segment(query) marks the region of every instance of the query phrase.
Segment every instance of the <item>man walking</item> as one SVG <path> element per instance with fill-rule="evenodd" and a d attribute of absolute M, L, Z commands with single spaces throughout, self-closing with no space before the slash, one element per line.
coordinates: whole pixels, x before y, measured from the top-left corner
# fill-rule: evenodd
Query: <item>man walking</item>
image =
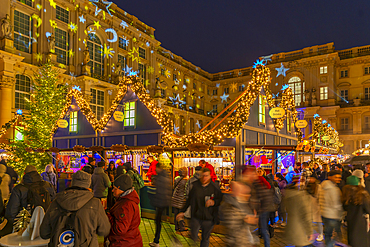
<path fill-rule="evenodd" d="M 208 247 L 210 235 L 213 229 L 214 225 L 218 223 L 218 208 L 222 200 L 222 194 L 219 188 L 215 183 L 211 181 L 211 171 L 207 168 L 202 168 L 201 172 L 202 172 L 201 178 L 193 183 L 193 187 L 190 193 L 185 205 L 181 211 L 176 218 L 180 219 L 184 217 L 184 213 L 189 206 L 191 206 L 191 220 L 190 224 L 191 228 L 191 237 L 194 241 L 198 241 L 198 233 L 201 227 L 202 231 L 202 237 L 200 247 Z"/>
<path fill-rule="evenodd" d="M 104 161 L 100 161 L 99 163 L 98 161 L 98 166 L 94 171 L 93 176 L 92 174 L 91 189 L 92 187 L 94 193 L 94 197 L 101 199 L 106 198 L 107 198 L 108 194 L 108 189 L 111 185 L 110 179 L 104 170 L 104 165 L 105 165 Z"/>
<path fill-rule="evenodd" d="M 337 234 L 337 238 L 341 236 L 341 222 L 343 215 L 343 211 L 341 199 L 341 192 L 337 184 L 339 184 L 341 180 L 341 172 L 337 170 L 333 170 L 328 173 L 328 180 L 322 181 L 319 197 L 320 208 L 321 214 L 323 220 L 325 240 L 326 246 L 330 247 L 334 246 L 335 240 L 332 240 L 333 230 L 335 230 Z"/>

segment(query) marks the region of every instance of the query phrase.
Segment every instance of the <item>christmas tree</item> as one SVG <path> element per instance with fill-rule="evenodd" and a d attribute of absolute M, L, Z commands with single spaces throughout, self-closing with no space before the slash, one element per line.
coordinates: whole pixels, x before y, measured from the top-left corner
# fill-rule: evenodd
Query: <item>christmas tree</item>
<path fill-rule="evenodd" d="M 26 230 L 28 225 L 29 225 L 31 219 L 31 215 L 24 207 L 18 214 L 15 219 L 14 222 L 13 228 L 14 232 L 19 232 L 20 235 Z"/>
<path fill-rule="evenodd" d="M 66 103 L 67 86 L 60 83 L 59 70 L 53 67 L 53 64 L 48 63 L 39 68 L 39 70 L 34 75 L 31 88 L 31 96 L 27 103 L 29 111 L 25 113 L 21 125 L 24 129 L 20 129 L 24 137 L 24 141 L 14 140 L 10 145 L 12 148 L 12 157 L 8 162 L 19 172 L 23 172 L 23 171 L 27 165 L 35 165 L 39 171 L 44 170 L 45 166 L 53 161 L 52 160 L 51 155 L 42 151 L 48 149 L 52 146 L 51 131 L 58 119 L 62 110 Z"/>

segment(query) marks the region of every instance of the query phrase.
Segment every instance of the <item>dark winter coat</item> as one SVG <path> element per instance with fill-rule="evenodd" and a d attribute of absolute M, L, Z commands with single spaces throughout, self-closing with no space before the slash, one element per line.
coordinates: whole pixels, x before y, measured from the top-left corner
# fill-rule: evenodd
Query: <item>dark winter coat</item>
<path fill-rule="evenodd" d="M 28 188 L 24 185 L 28 186 L 38 182 L 43 182 L 45 188 L 50 194 L 51 200 L 53 200 L 55 196 L 55 191 L 52 185 L 48 182 L 44 181 L 37 171 L 33 171 L 33 172 L 26 173 L 23 177 L 23 182 L 14 187 L 14 188 L 9 199 L 8 205 L 6 209 L 6 213 L 5 214 L 8 220 L 14 220 L 17 215 L 23 208 L 27 208 L 28 202 L 27 203 Z"/>
<path fill-rule="evenodd" d="M 131 193 L 122 197 L 118 198 L 116 202 L 110 211 L 108 215 L 109 220 L 111 225 L 111 230 L 109 234 L 108 238 L 110 242 L 110 247 L 143 247 L 142 237 L 139 230 L 140 220 L 141 222 L 140 214 L 140 210 L 138 205 L 140 202 L 139 196 L 134 189 Z"/>
<path fill-rule="evenodd" d="M 181 177 L 179 177 L 175 179 L 174 186 L 174 192 L 172 198 L 172 206 L 176 208 L 181 209 L 184 205 L 186 201 L 185 194 L 185 188 L 187 180 L 188 179 Z"/>
<path fill-rule="evenodd" d="M 57 185 L 57 183 L 56 174 L 53 172 L 50 173 L 44 172 L 41 174 L 41 178 L 42 177 L 44 181 L 48 182 L 54 186 L 55 188 Z"/>
<path fill-rule="evenodd" d="M 110 231 L 110 225 L 109 220 L 99 199 L 93 197 L 93 193 L 86 189 L 77 187 L 71 187 L 57 194 L 56 199 L 51 204 L 46 213 L 40 228 L 40 234 L 41 238 L 50 240 L 49 246 L 58 246 L 58 243 L 54 243 L 54 236 L 56 233 L 57 224 L 58 220 L 61 215 L 60 213 L 63 209 L 69 211 L 77 211 L 76 216 L 77 217 L 84 220 L 85 225 L 80 228 L 85 230 L 85 236 L 87 236 L 89 243 L 85 246 L 98 247 L 99 245 L 97 236 L 107 236 Z"/>
<path fill-rule="evenodd" d="M 101 198 L 106 198 L 108 194 L 108 187 L 112 186 L 108 176 L 104 171 L 103 167 L 97 167 L 94 171 L 94 173 L 91 178 L 91 189 L 92 187 L 94 193 L 94 197 Z"/>
<path fill-rule="evenodd" d="M 150 200 L 151 205 L 155 207 L 166 207 L 170 206 L 171 202 L 171 196 L 172 192 L 171 185 L 171 181 L 166 170 L 163 170 L 155 176 L 155 193 L 153 197 Z"/>
<path fill-rule="evenodd" d="M 211 181 L 207 186 L 203 186 L 199 179 L 193 183 L 193 187 L 190 192 L 189 197 L 186 201 L 185 206 L 181 210 L 181 212 L 185 212 L 190 205 L 191 207 L 191 217 L 201 220 L 212 220 L 216 225 L 219 221 L 218 214 L 218 208 L 222 200 L 222 194 L 219 188 L 215 183 Z M 212 197 L 213 195 L 214 205 L 209 207 L 205 207 L 205 202 L 206 197 Z"/>
<path fill-rule="evenodd" d="M 6 173 L 11 177 L 11 181 L 9 185 L 10 192 L 12 192 L 13 187 L 14 185 L 17 181 L 19 177 L 17 173 L 16 173 L 12 167 L 6 165 L 7 168 Z"/>
<path fill-rule="evenodd" d="M 364 177 L 365 186 L 367 186 L 365 188 L 370 195 L 370 174 L 366 177 Z"/>
<path fill-rule="evenodd" d="M 366 247 L 370 246 L 369 235 L 367 231 L 367 221 L 364 216 L 366 214 L 370 214 L 370 197 L 365 189 L 358 191 L 356 187 L 351 185 L 347 185 L 343 187 L 343 194 L 348 193 L 362 193 L 366 194 L 362 204 L 360 205 L 355 205 L 352 201 L 347 204 L 345 202 L 343 206 L 345 211 L 347 211 L 347 223 L 348 227 L 347 231 L 348 237 L 348 242 L 350 246 L 357 247 Z"/>
<path fill-rule="evenodd" d="M 200 177 L 200 173 L 196 172 L 195 172 L 193 176 L 186 182 L 185 189 L 185 195 L 186 199 L 187 199 L 193 186 L 193 183 L 199 179 Z"/>

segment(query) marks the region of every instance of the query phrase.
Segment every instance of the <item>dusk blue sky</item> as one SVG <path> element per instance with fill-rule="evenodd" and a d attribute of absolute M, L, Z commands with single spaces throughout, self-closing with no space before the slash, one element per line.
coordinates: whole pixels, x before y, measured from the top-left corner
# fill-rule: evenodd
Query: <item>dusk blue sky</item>
<path fill-rule="evenodd" d="M 216 72 L 251 66 L 259 56 L 300 49 L 306 47 L 330 42 L 334 42 L 337 50 L 370 44 L 370 0 L 364 0 L 349 1 L 345 0 L 287 0 L 283 1 L 263 0 L 256 1 L 244 0 L 189 0 L 183 1 L 171 0 L 137 0 L 133 1 L 119 0 L 113 0 L 117 5 L 127 12 L 137 17 L 146 24 L 155 28 L 155 37 L 161 42 L 163 47 L 167 49 L 209 72 Z"/>

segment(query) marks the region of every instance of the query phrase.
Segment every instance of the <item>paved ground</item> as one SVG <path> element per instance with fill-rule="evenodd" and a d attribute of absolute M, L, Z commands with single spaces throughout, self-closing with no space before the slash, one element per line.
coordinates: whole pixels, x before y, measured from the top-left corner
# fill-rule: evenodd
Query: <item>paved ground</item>
<path fill-rule="evenodd" d="M 192 241 L 190 239 L 190 231 L 180 233 L 175 231 L 174 225 L 167 222 L 162 222 L 162 228 L 160 242 L 160 247 L 172 247 L 176 246 L 173 241 L 175 237 L 177 239 L 181 242 L 182 246 L 191 246 Z M 153 241 L 155 232 L 155 222 L 151 219 L 143 218 L 140 226 L 140 230 L 143 240 L 143 246 L 149 246 L 149 243 Z M 283 238 L 284 228 L 278 226 L 275 230 L 275 236 L 271 240 L 271 247 L 283 247 L 288 246 L 285 242 Z M 210 246 L 215 247 L 225 246 L 225 235 L 212 233 L 210 240 Z M 346 228 L 342 227 L 343 238 L 340 242 L 346 243 Z M 318 247 L 323 247 L 325 246 L 323 242 L 317 242 L 317 241 L 312 244 Z M 345 247 L 348 245 L 337 243 L 341 246 Z M 262 239 L 259 246 L 264 246 Z M 100 238 L 98 242 L 103 242 Z"/>

